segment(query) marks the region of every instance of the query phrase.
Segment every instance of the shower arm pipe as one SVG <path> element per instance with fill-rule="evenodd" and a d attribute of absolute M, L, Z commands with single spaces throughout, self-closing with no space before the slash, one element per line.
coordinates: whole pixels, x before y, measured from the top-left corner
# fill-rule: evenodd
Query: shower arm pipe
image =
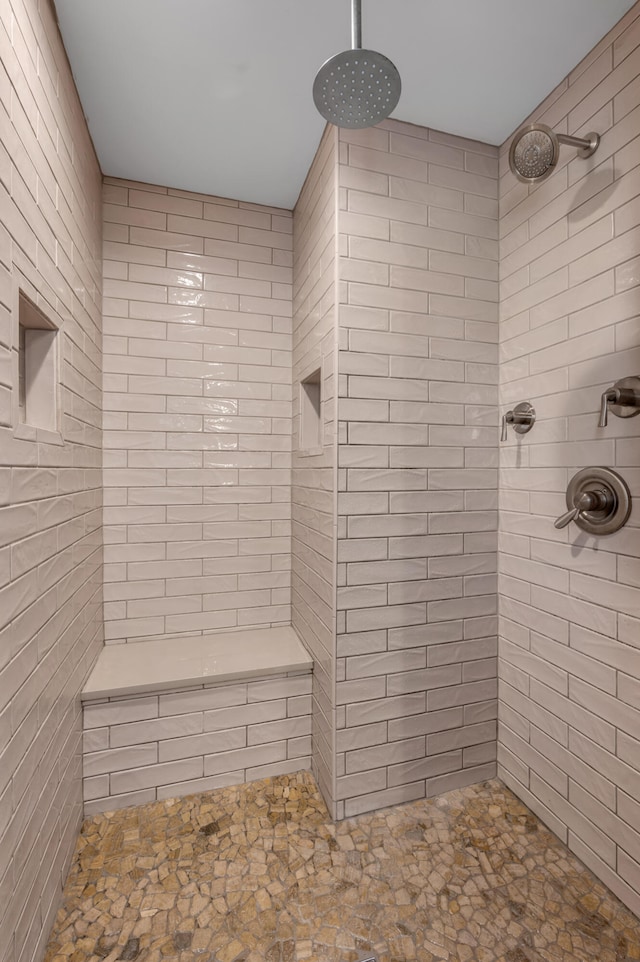
<path fill-rule="evenodd" d="M 572 146 L 587 151 L 594 152 L 599 142 L 599 134 L 591 134 L 586 138 L 578 137 L 566 134 L 556 133 L 555 135 L 559 143 Z"/>
<path fill-rule="evenodd" d="M 361 0 L 352 0 L 351 7 L 351 23 L 352 45 L 352 49 L 362 49 L 362 32 L 361 9 Z"/>

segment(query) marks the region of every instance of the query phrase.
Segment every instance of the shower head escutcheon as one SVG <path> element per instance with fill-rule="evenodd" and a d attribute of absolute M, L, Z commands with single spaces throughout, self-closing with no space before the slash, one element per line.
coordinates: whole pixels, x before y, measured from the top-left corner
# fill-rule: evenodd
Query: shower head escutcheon
<path fill-rule="evenodd" d="M 386 56 L 373 50 L 361 49 L 361 0 L 351 0 L 352 28 L 352 49 L 340 53 L 327 60 L 318 71 L 313 86 L 313 97 L 316 108 L 327 121 L 339 127 L 352 129 L 371 127 L 388 117 L 397 105 L 401 91 L 401 80 L 397 68 Z"/>
<path fill-rule="evenodd" d="M 578 157 L 589 158 L 596 150 L 600 141 L 600 135 L 593 132 L 587 134 L 585 138 L 556 133 L 547 125 L 540 123 L 533 123 L 518 130 L 514 136 L 509 153 L 510 168 L 519 181 L 529 184 L 536 184 L 547 178 L 553 171 L 558 161 L 561 144 L 567 144 L 578 148 Z"/>

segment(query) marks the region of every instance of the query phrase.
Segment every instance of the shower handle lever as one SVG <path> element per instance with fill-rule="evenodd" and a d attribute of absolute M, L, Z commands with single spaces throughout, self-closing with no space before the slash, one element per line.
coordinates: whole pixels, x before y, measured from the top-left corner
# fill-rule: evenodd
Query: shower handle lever
<path fill-rule="evenodd" d="M 610 403 L 615 403 L 618 399 L 619 391 L 611 387 L 602 393 L 601 400 L 600 416 L 598 424 L 599 427 L 606 427 L 608 424 L 608 407 Z"/>
<path fill-rule="evenodd" d="M 507 432 L 507 428 L 508 424 L 513 423 L 514 417 L 513 412 L 509 411 L 503 415 L 502 420 L 501 440 L 502 442 L 506 441 L 508 436 Z"/>
<path fill-rule="evenodd" d="M 608 423 L 608 414 L 610 410 L 618 417 L 631 417 L 640 413 L 640 377 L 630 377 L 622 379 L 602 393 L 601 400 L 600 416 L 598 424 L 599 427 L 606 427 Z"/>
<path fill-rule="evenodd" d="M 535 421 L 535 410 L 529 402 L 521 402 L 503 415 L 502 419 L 501 442 L 507 441 L 507 426 L 512 425 L 517 434 L 525 434 L 530 430 Z"/>
<path fill-rule="evenodd" d="M 603 510 L 607 508 L 612 500 L 605 490 L 589 490 L 582 493 L 574 503 L 574 507 L 556 520 L 553 526 L 558 529 L 564 528 L 572 521 L 576 520 L 582 511 L 592 511 Z"/>

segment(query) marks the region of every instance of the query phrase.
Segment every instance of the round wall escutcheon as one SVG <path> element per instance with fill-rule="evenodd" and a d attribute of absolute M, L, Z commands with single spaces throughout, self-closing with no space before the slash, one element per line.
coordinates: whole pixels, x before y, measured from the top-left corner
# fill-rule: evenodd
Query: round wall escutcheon
<path fill-rule="evenodd" d="M 513 408 L 513 428 L 516 433 L 522 435 L 528 433 L 532 428 L 536 419 L 535 409 L 530 402 L 520 402 Z"/>
<path fill-rule="evenodd" d="M 640 407 L 635 407 L 630 404 L 624 404 L 610 403 L 609 407 L 609 411 L 618 417 L 625 418 L 634 417 L 640 414 Z M 616 382 L 615 387 L 624 390 L 640 393 L 640 377 L 636 376 L 630 376 L 621 379 Z"/>
<path fill-rule="evenodd" d="M 612 469 L 605 467 L 589 467 L 578 472 L 570 481 L 567 489 L 566 500 L 567 506 L 570 510 L 575 508 L 581 496 L 589 492 L 595 492 L 603 495 L 600 499 L 603 508 L 580 510 L 574 518 L 575 522 L 582 530 L 595 535 L 604 535 L 614 533 L 624 526 L 631 513 L 631 495 L 625 480 Z"/>

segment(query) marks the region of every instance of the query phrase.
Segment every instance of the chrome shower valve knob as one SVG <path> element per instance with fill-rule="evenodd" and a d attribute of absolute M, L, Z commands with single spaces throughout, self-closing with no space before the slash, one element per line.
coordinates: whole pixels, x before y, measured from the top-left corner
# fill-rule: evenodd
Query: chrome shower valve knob
<path fill-rule="evenodd" d="M 614 470 L 604 467 L 594 467 L 584 469 L 576 474 L 569 483 L 566 496 L 568 511 L 554 522 L 555 528 L 562 529 L 573 521 L 583 530 L 591 534 L 600 535 L 609 534 L 619 530 L 627 521 L 631 511 L 631 496 L 626 482 Z"/>
<path fill-rule="evenodd" d="M 536 418 L 535 410 L 529 402 L 520 402 L 512 410 L 508 411 L 503 415 L 502 420 L 501 441 L 507 441 L 507 426 L 511 425 L 517 434 L 526 434 L 532 428 Z"/>
<path fill-rule="evenodd" d="M 611 492 L 601 489 L 597 490 L 584 491 L 575 501 L 574 507 L 554 522 L 554 526 L 559 529 L 566 527 L 571 521 L 576 520 L 581 512 L 594 511 L 605 511 L 612 503 Z"/>
<path fill-rule="evenodd" d="M 617 417 L 628 418 L 640 414 L 640 376 L 631 376 L 619 380 L 610 388 L 603 392 L 601 399 L 601 405 L 599 423 L 599 427 L 606 427 L 608 423 L 608 417 L 609 411 Z"/>

